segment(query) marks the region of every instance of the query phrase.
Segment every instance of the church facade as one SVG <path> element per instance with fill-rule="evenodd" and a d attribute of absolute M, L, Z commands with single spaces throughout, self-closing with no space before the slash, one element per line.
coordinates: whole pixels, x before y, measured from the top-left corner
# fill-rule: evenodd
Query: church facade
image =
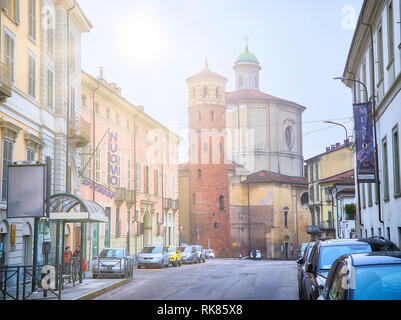
<path fill-rule="evenodd" d="M 188 88 L 189 142 L 189 161 L 181 165 L 179 171 L 181 224 L 183 228 L 181 242 L 201 245 L 212 248 L 219 257 L 246 255 L 249 249 L 260 249 L 264 257 L 292 257 L 290 248 L 294 253 L 301 240 L 307 239 L 307 234 L 303 235 L 308 216 L 305 205 L 301 205 L 301 197 L 307 190 L 307 183 L 303 177 L 302 132 L 302 114 L 306 108 L 296 103 L 263 93 L 259 88 L 259 74 L 261 67 L 257 59 L 247 48 L 239 55 L 234 65 L 236 89 L 232 92 L 226 92 L 227 79 L 209 69 L 207 62 L 204 69 L 186 80 Z M 259 176 L 263 171 L 263 194 L 272 194 L 269 205 L 257 199 L 253 192 L 260 192 L 260 179 L 251 179 L 254 175 Z M 288 193 L 288 201 L 282 201 L 283 195 Z M 282 224 L 284 212 L 288 223 Z M 290 218 L 300 223 L 289 223 Z M 278 192 L 284 188 L 287 192 Z M 282 226 L 283 232 L 278 231 Z"/>

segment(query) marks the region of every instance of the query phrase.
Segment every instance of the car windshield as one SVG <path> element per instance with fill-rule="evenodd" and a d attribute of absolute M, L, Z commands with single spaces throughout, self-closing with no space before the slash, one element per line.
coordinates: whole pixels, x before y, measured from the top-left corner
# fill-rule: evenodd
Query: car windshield
<path fill-rule="evenodd" d="M 351 298 L 354 300 L 401 300 L 401 264 L 394 265 L 378 265 L 355 267 L 355 287 L 351 289 Z"/>
<path fill-rule="evenodd" d="M 199 251 L 201 250 L 201 246 L 197 245 L 198 246 L 194 246 L 198 252 Z"/>
<path fill-rule="evenodd" d="M 345 254 L 361 253 L 366 252 L 372 252 L 371 248 L 369 244 L 345 244 L 343 245 L 333 246 L 329 246 L 321 247 L 319 267 L 320 270 L 326 270 L 326 271 L 330 270 L 332 263 L 339 257 Z"/>
<path fill-rule="evenodd" d="M 309 257 L 310 257 L 312 251 L 313 245 L 309 246 L 306 252 L 306 257 L 305 262 L 309 261 Z"/>
<path fill-rule="evenodd" d="M 192 247 L 185 247 L 183 251 L 184 252 L 192 252 Z"/>
<path fill-rule="evenodd" d="M 103 249 L 99 255 L 99 258 L 116 258 L 120 259 L 124 258 L 124 250 L 122 249 Z"/>
<path fill-rule="evenodd" d="M 145 247 L 142 249 L 142 253 L 162 253 L 162 247 L 150 246 L 152 247 Z"/>
<path fill-rule="evenodd" d="M 174 247 L 168 247 L 168 252 L 175 252 L 176 250 L 176 248 Z"/>

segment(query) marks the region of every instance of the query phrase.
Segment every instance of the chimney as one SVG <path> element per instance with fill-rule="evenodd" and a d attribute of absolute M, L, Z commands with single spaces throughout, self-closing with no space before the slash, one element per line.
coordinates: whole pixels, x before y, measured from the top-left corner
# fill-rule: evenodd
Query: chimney
<path fill-rule="evenodd" d="M 103 79 L 103 73 L 104 67 L 99 67 L 99 74 L 98 78 L 101 79 Z"/>
<path fill-rule="evenodd" d="M 326 152 L 329 152 L 331 148 L 330 147 L 326 147 Z"/>
<path fill-rule="evenodd" d="M 121 96 L 121 88 L 120 87 L 116 87 L 116 93 Z"/>
<path fill-rule="evenodd" d="M 144 106 L 138 106 L 138 109 L 142 111 L 143 113 L 144 111 Z"/>
<path fill-rule="evenodd" d="M 340 143 L 336 143 L 336 148 L 340 148 L 341 146 L 341 144 Z"/>
<path fill-rule="evenodd" d="M 335 145 L 331 145 L 331 150 L 335 150 L 336 146 Z"/>

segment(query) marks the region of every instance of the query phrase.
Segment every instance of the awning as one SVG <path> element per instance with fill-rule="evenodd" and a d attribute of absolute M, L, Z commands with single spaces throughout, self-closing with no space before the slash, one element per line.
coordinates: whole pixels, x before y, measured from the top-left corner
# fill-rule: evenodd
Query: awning
<path fill-rule="evenodd" d="M 76 195 L 65 193 L 61 193 L 59 194 L 55 194 L 50 197 L 50 220 L 60 220 L 64 221 L 68 223 L 77 222 L 109 222 L 104 209 L 101 205 L 96 202 L 82 199 Z"/>

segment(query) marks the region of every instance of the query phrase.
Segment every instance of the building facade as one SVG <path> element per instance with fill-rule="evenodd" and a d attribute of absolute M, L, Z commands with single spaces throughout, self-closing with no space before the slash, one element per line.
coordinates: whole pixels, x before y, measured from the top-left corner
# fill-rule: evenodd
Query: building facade
<path fill-rule="evenodd" d="M 236 91 L 226 93 L 227 141 L 227 158 L 243 166 L 251 173 L 265 170 L 291 176 L 303 176 L 303 160 L 302 115 L 306 108 L 296 103 L 264 93 L 259 88 L 259 74 L 261 67 L 255 55 L 250 52 L 247 45 L 245 51 L 239 55 L 234 66 Z"/>
<path fill-rule="evenodd" d="M 180 186 L 187 186 L 180 189 L 180 205 L 182 232 L 181 242 L 197 243 L 213 248 L 218 256 L 235 256 L 239 254 L 248 255 L 247 249 L 259 249 L 265 257 L 283 257 L 291 258 L 305 232 L 305 225 L 300 204 L 300 194 L 307 198 L 303 177 L 302 114 L 306 108 L 293 102 L 268 95 L 259 90 L 259 73 L 261 67 L 257 59 L 246 46 L 245 51 L 239 55 L 234 65 L 236 84 L 236 90 L 232 92 L 225 92 L 226 78 L 211 71 L 206 63 L 204 70 L 187 79 L 189 103 L 189 162 L 180 166 Z M 264 185 L 260 184 L 255 187 L 251 182 L 247 199 L 243 180 L 248 176 L 252 180 L 252 174 L 264 172 L 282 177 L 286 182 L 267 179 Z M 278 222 L 282 211 L 291 216 L 299 218 L 302 223 L 294 224 L 287 230 Z M 257 204 L 263 192 L 271 194 L 274 205 L 265 207 Z M 278 204 L 286 196 L 291 200 L 280 208 Z M 247 201 L 253 201 L 252 210 L 248 208 Z M 282 185 L 286 186 L 286 192 L 275 192 L 282 189 Z"/>
<path fill-rule="evenodd" d="M 311 216 L 311 225 L 307 227 L 307 232 L 311 235 L 311 239 L 314 240 L 321 238 L 336 238 L 336 229 L 333 205 L 333 196 L 331 190 L 332 185 L 341 178 L 344 173 L 354 169 L 353 156 L 353 152 L 350 141 L 344 141 L 344 144 L 337 143 L 326 148 L 326 152 L 323 153 L 306 160 L 305 175 L 308 179 L 309 197 L 309 208 Z"/>
<path fill-rule="evenodd" d="M 399 23 L 401 17 L 400 0 L 389 0 L 381 1 L 365 0 L 363 4 L 348 55 L 343 75 L 348 80 L 344 80 L 345 85 L 351 89 L 353 94 L 353 103 L 371 101 L 373 109 L 377 156 L 377 170 L 376 183 L 356 183 L 358 201 L 356 233 L 358 237 L 377 236 L 382 236 L 400 245 L 401 241 L 401 217 L 399 213 L 401 208 L 399 140 L 399 129 L 401 118 L 401 97 L 400 93 L 401 83 L 401 34 Z M 363 84 L 356 82 L 351 80 L 357 80 Z"/>
<path fill-rule="evenodd" d="M 6 208 L 7 164 L 24 161 L 36 161 L 45 162 L 46 157 L 50 157 L 52 164 L 52 176 L 51 193 L 68 192 L 79 194 L 79 184 L 74 186 L 73 181 L 78 175 L 79 158 L 77 141 L 86 142 L 84 135 L 78 134 L 78 140 L 69 139 L 75 128 L 79 130 L 80 122 L 75 120 L 80 118 L 80 55 L 80 44 L 81 34 L 90 30 L 92 26 L 78 5 L 71 1 L 39 1 L 33 0 L 23 1 L 2 1 L 1 20 L 1 56 L 2 100 L 0 104 L 1 150 L 2 200 L 0 204 L 0 245 L 3 249 L 1 263 L 5 265 L 32 264 L 33 256 L 33 241 L 34 223 L 33 219 L 6 219 Z M 43 223 L 38 223 L 39 243 L 43 238 Z M 41 247 L 39 244 L 38 263 L 42 260 Z M 16 230 L 16 236 L 10 237 L 10 230 Z M 51 224 L 52 230 L 55 231 L 55 224 Z M 76 127 L 71 127 L 70 123 L 75 123 Z"/>
<path fill-rule="evenodd" d="M 92 223 L 88 231 L 88 259 L 97 256 L 101 249 L 107 247 L 124 247 L 129 249 L 130 254 L 138 253 L 145 245 L 178 245 L 179 237 L 178 182 L 178 144 L 180 140 L 178 136 L 146 114 L 142 106 L 135 106 L 124 98 L 120 88 L 114 83 L 107 82 L 103 77 L 103 70 L 97 78 L 82 71 L 82 118 L 91 125 L 90 144 L 82 148 L 80 173 L 81 195 L 83 199 L 93 200 L 99 203 L 105 208 L 109 221 L 105 224 Z"/>
<path fill-rule="evenodd" d="M 306 179 L 299 177 L 293 177 L 267 171 L 263 171 L 246 175 L 241 175 L 241 167 L 230 176 L 230 184 L 231 188 L 230 203 L 231 241 L 235 245 L 236 255 L 248 256 L 248 250 L 257 249 L 262 252 L 263 257 L 273 259 L 295 259 L 301 243 L 308 242 L 309 237 L 305 230 L 310 221 L 310 216 L 308 210 L 308 185 Z"/>

